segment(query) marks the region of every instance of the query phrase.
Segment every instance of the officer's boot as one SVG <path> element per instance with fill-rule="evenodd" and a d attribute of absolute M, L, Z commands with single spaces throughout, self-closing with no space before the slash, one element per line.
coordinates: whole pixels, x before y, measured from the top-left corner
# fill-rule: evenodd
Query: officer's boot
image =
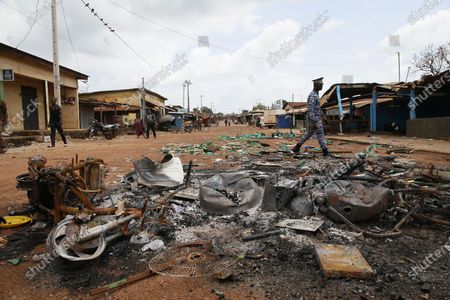
<path fill-rule="evenodd" d="M 295 153 L 299 153 L 301 149 L 301 145 L 300 144 L 296 144 L 292 149 L 292 152 Z"/>

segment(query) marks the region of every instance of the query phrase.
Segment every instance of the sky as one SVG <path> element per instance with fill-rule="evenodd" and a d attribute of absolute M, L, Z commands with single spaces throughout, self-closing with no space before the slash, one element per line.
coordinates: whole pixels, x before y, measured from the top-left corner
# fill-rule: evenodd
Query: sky
<path fill-rule="evenodd" d="M 183 104 L 183 81 L 190 80 L 190 107 L 200 107 L 200 102 L 218 112 L 230 113 L 252 108 L 257 103 L 268 105 L 279 99 L 305 101 L 312 88 L 312 79 L 324 76 L 324 91 L 333 84 L 342 82 L 352 76 L 354 82 L 378 82 L 382 83 L 398 81 L 398 51 L 401 58 L 401 81 L 405 80 L 410 66 L 409 80 L 419 79 L 421 74 L 412 67 L 413 55 L 431 44 L 436 46 L 450 42 L 450 0 L 400 0 L 396 1 L 342 0 L 161 0 L 57 0 L 58 35 L 60 64 L 90 76 L 87 83 L 80 82 L 80 92 L 141 87 L 143 77 L 146 87 L 168 98 L 167 104 Z M 0 42 L 52 61 L 52 42 L 50 0 L 0 0 Z M 280 48 L 284 51 L 276 63 L 270 59 Z M 107 23 L 114 32 L 110 31 L 102 22 Z M 297 36 L 299 43 L 291 43 Z"/>

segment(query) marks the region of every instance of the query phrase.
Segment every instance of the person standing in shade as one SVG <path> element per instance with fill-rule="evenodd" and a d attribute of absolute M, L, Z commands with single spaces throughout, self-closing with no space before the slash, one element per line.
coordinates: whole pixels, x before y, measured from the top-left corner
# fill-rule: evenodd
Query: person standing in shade
<path fill-rule="evenodd" d="M 6 104 L 4 100 L 0 100 L 0 154 L 5 152 L 7 147 L 6 148 L 6 144 L 4 141 L 2 133 L 7 125 L 8 121 L 7 108 Z"/>
<path fill-rule="evenodd" d="M 67 140 L 62 127 L 62 115 L 61 108 L 57 103 L 57 99 L 52 97 L 51 102 L 50 111 L 50 115 L 49 126 L 51 130 L 51 145 L 47 146 L 49 147 L 55 147 L 56 133 L 56 131 L 58 131 L 60 135 L 65 147 L 67 147 Z"/>
<path fill-rule="evenodd" d="M 156 116 L 152 110 L 150 110 L 147 112 L 146 119 L 146 126 L 147 124 L 146 133 L 146 138 L 149 139 L 149 135 L 150 131 L 151 130 L 155 139 L 156 139 L 156 130 L 158 123 L 157 125 L 157 120 Z"/>
<path fill-rule="evenodd" d="M 307 102 L 307 130 L 306 132 L 292 150 L 295 153 L 299 153 L 303 144 L 315 133 L 316 135 L 324 156 L 330 156 L 327 146 L 324 139 L 324 132 L 323 127 L 322 120 L 325 116 L 320 106 L 320 102 L 319 91 L 321 91 L 323 87 L 323 77 L 313 80 L 313 91 L 309 94 Z"/>

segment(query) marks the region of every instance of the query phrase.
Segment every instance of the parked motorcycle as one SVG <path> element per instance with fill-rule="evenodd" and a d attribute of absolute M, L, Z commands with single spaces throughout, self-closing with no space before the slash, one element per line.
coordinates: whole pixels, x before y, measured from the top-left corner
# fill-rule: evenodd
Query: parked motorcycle
<path fill-rule="evenodd" d="M 112 139 L 118 135 L 119 131 L 119 125 L 117 124 L 104 125 L 103 123 L 98 121 L 94 118 L 90 123 L 90 125 L 86 132 L 86 138 L 92 138 L 96 135 L 102 134 L 106 139 Z"/>

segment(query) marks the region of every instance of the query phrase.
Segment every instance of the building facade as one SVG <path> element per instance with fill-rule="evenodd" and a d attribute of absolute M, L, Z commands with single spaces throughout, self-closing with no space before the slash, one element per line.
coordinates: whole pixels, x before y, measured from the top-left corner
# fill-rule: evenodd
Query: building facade
<path fill-rule="evenodd" d="M 131 89 L 111 90 L 98 91 L 87 93 L 83 93 L 79 95 L 81 104 L 80 117 L 82 129 L 83 129 L 93 116 L 98 120 L 106 124 L 111 123 L 122 123 L 126 125 L 134 122 L 136 115 L 140 114 L 142 96 L 144 96 L 146 109 L 152 109 L 157 115 L 161 116 L 166 114 L 168 109 L 165 105 L 166 98 L 154 92 L 147 89 L 142 90 L 138 88 Z"/>
<path fill-rule="evenodd" d="M 0 81 L 0 99 L 6 103 L 8 115 L 8 122 L 5 129 L 9 131 L 38 130 L 46 130 L 48 126 L 49 116 L 49 105 L 50 99 L 54 96 L 53 75 L 53 63 L 44 59 L 0 43 L 0 69 L 13 69 L 14 79 L 10 81 Z M 61 84 L 62 109 L 63 127 L 66 129 L 79 129 L 79 112 L 78 89 L 78 80 L 87 80 L 88 76 L 79 72 L 60 66 Z"/>

